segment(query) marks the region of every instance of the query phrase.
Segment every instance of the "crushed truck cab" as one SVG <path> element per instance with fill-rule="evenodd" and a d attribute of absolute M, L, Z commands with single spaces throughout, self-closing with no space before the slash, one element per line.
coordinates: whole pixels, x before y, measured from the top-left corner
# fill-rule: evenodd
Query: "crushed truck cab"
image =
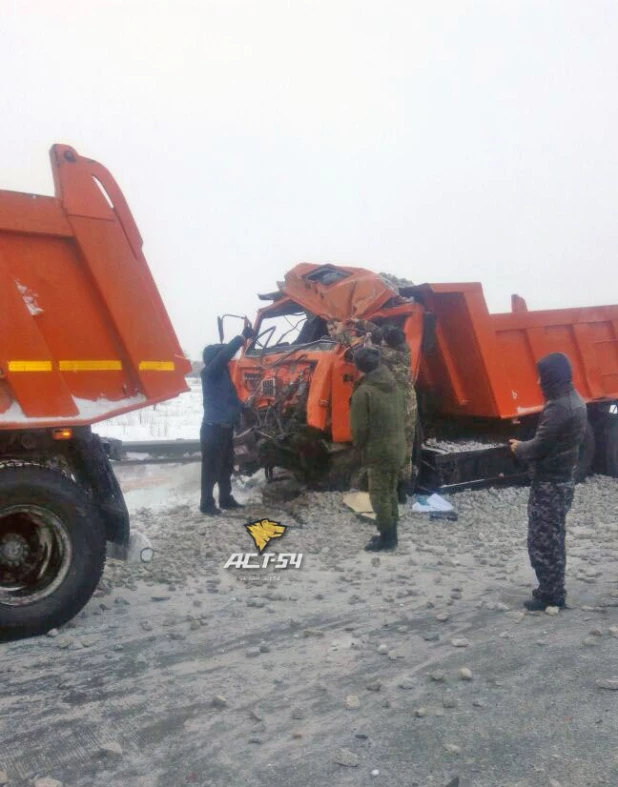
<path fill-rule="evenodd" d="M 124 501 L 102 443 L 89 427 L 107 418 L 170 399 L 188 390 L 184 376 L 190 371 L 142 251 L 142 239 L 120 188 L 107 169 L 65 145 L 54 145 L 50 152 L 56 197 L 0 191 L 0 631 L 12 634 L 38 633 L 66 621 L 85 604 L 99 581 L 105 559 L 106 543 L 114 546 L 113 555 L 126 556 L 129 550 L 129 519 Z"/>
<path fill-rule="evenodd" d="M 565 352 L 573 363 L 575 384 L 588 404 L 590 426 L 581 461 L 583 473 L 592 468 L 618 476 L 618 305 L 530 312 L 522 298 L 514 295 L 512 313 L 490 314 L 480 283 L 431 284 L 415 285 L 360 268 L 302 263 L 288 272 L 276 291 L 259 297 L 271 303 L 259 311 L 255 324 L 258 335 L 234 365 L 234 382 L 247 407 L 243 430 L 236 438 L 237 464 L 243 468 L 283 466 L 305 480 L 341 489 L 353 481 L 354 460 L 350 449 L 350 400 L 358 374 L 351 360 L 350 346 L 364 338 L 354 327 L 358 320 L 403 328 L 412 353 L 412 372 L 419 398 L 423 434 L 439 446 L 441 440 L 466 440 L 487 443 L 487 450 L 456 453 L 426 445 L 421 454 L 419 433 L 415 461 L 430 488 L 465 484 L 523 474 L 506 445 L 508 437 L 526 438 L 533 430 L 543 403 L 535 362 L 550 352 Z M 328 329 L 332 320 L 343 326 L 343 340 Z"/>

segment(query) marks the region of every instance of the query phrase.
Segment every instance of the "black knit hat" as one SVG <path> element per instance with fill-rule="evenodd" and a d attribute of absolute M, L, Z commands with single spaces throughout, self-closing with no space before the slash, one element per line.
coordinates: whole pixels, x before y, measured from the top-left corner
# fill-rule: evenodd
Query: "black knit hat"
<path fill-rule="evenodd" d="M 384 340 L 389 347 L 393 348 L 397 348 L 404 344 L 406 339 L 406 335 L 402 329 L 395 326 L 389 326 L 384 332 Z"/>
<path fill-rule="evenodd" d="M 381 355 L 380 350 L 375 347 L 360 347 L 354 354 L 354 361 L 359 371 L 367 373 L 376 369 L 380 365 Z"/>

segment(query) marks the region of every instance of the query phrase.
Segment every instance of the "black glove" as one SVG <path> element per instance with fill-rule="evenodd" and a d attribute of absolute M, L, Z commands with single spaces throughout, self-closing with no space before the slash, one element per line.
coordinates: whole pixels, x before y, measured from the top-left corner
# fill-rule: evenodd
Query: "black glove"
<path fill-rule="evenodd" d="M 242 335 L 245 340 L 249 340 L 255 337 L 255 332 L 251 325 L 247 324 L 243 329 L 242 331 Z"/>

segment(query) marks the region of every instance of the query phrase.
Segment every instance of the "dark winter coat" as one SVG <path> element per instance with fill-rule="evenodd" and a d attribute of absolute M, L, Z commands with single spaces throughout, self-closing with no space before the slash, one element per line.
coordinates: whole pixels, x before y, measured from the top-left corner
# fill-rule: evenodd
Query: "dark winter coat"
<path fill-rule="evenodd" d="M 535 436 L 532 440 L 521 442 L 516 449 L 516 455 L 520 460 L 531 463 L 531 476 L 536 481 L 565 482 L 573 480 L 581 444 L 584 439 L 587 425 L 587 409 L 584 401 L 573 386 L 571 365 L 565 355 L 558 353 L 553 353 L 540 361 L 538 365 L 541 385 L 547 403 L 541 415 Z"/>
<path fill-rule="evenodd" d="M 228 364 L 245 342 L 241 336 L 237 336 L 227 344 L 211 345 L 204 350 L 203 358 L 205 366 L 201 372 L 204 412 L 204 422 L 209 423 L 222 423 L 234 425 L 238 423 L 242 408 L 242 404 L 231 378 Z"/>
<path fill-rule="evenodd" d="M 385 365 L 381 365 L 361 378 L 352 398 L 351 409 L 351 426 L 354 445 L 363 455 L 363 460 L 366 465 L 384 464 L 400 468 L 404 461 L 406 452 L 405 433 L 405 407 L 404 398 L 392 374 Z"/>

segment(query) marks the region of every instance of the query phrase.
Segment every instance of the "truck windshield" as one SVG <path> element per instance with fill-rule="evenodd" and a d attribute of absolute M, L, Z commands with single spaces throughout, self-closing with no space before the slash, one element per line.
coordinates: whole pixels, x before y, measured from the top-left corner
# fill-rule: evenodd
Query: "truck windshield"
<path fill-rule="evenodd" d="M 264 352 L 271 353 L 283 351 L 287 348 L 318 342 L 313 349 L 331 349 L 335 345 L 329 338 L 325 320 L 317 316 L 296 307 L 296 310 L 285 314 L 273 315 L 264 315 L 259 324 L 257 331 L 258 335 L 247 350 L 247 355 L 257 355 Z M 319 341 L 323 339 L 323 345 Z"/>

